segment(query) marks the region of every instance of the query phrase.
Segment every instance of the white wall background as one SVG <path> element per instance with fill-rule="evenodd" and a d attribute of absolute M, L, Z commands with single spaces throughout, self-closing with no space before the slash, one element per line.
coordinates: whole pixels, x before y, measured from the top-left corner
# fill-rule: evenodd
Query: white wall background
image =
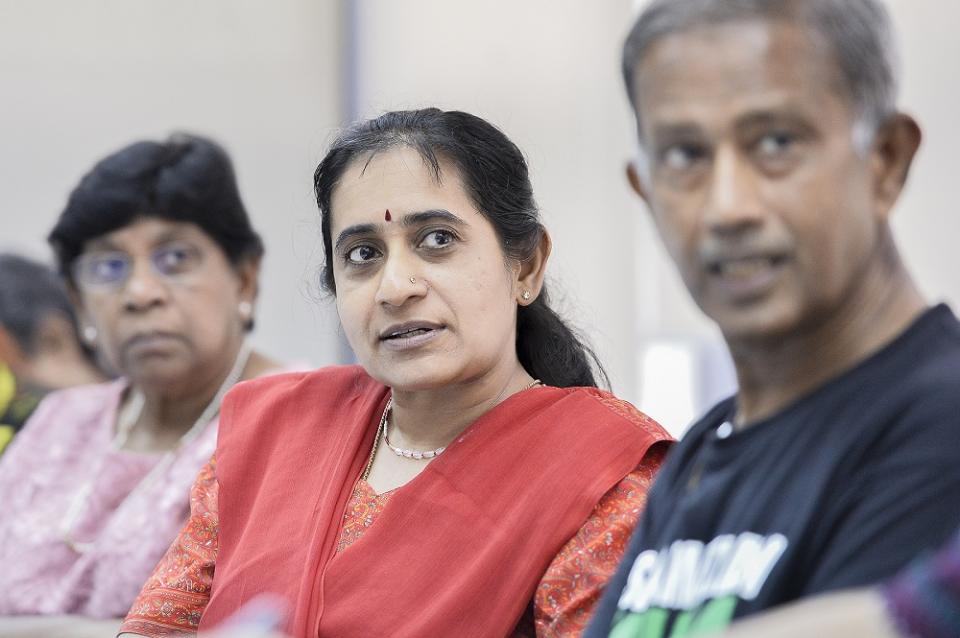
<path fill-rule="evenodd" d="M 268 352 L 287 360 L 329 362 L 338 358 L 336 323 L 328 307 L 316 303 L 315 269 L 320 257 L 315 205 L 312 198 L 312 173 L 333 128 L 340 123 L 340 13 L 338 3 L 309 0 L 276 0 L 266 3 L 253 0 L 133 0 L 0 0 L 0 248 L 18 248 L 40 258 L 48 255 L 44 240 L 73 187 L 97 159 L 138 138 L 161 138 L 178 129 L 207 134 L 221 141 L 232 155 L 246 205 L 267 246 L 255 339 Z"/>
<path fill-rule="evenodd" d="M 17 247 L 35 255 L 47 255 L 43 239 L 71 188 L 95 159 L 136 138 L 161 136 L 177 127 L 207 133 L 223 141 L 234 157 L 246 202 L 268 245 L 256 343 L 277 356 L 325 364 L 344 357 L 331 307 L 316 300 L 315 272 L 320 256 L 311 174 L 343 113 L 371 115 L 387 109 L 436 105 L 473 111 L 500 126 L 529 156 L 537 195 L 556 244 L 551 274 L 559 304 L 596 346 L 620 395 L 639 402 L 678 432 L 686 418 L 663 399 L 688 375 L 682 367 L 644 375 L 643 346 L 716 342 L 716 334 L 691 303 L 662 251 L 642 207 L 626 187 L 622 166 L 632 149 L 632 123 L 619 80 L 619 46 L 640 0 L 488 0 L 482 3 L 441 0 L 164 0 L 0 0 L 0 248 Z M 960 305 L 959 215 L 954 210 L 955 151 L 960 145 L 960 73 L 960 43 L 950 29 L 960 22 L 960 4 L 933 0 L 891 0 L 903 56 L 903 105 L 919 118 L 927 136 L 894 223 L 903 251 L 928 296 Z"/>

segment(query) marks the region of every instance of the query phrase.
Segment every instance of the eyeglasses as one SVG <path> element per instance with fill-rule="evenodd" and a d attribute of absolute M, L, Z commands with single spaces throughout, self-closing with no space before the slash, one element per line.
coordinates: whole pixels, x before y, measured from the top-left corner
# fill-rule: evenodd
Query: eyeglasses
<path fill-rule="evenodd" d="M 119 251 L 98 251 L 83 254 L 73 263 L 72 272 L 75 280 L 81 288 L 92 290 L 115 290 L 121 288 L 129 278 L 133 270 L 135 258 L 127 253 Z M 163 279 L 174 282 L 180 282 L 201 268 L 203 261 L 203 254 L 201 250 L 190 244 L 182 242 L 166 243 L 150 252 L 149 261 L 154 272 Z"/>

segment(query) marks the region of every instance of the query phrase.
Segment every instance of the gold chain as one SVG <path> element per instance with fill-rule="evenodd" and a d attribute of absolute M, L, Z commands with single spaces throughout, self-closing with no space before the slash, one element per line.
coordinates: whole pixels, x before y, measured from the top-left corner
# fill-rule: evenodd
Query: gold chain
<path fill-rule="evenodd" d="M 376 457 L 380 442 L 384 432 L 387 418 L 388 410 L 385 408 L 380 420 L 368 461 L 360 478 L 365 481 L 367 480 L 372 469 L 372 466 Z M 390 402 L 388 398 L 388 406 Z"/>

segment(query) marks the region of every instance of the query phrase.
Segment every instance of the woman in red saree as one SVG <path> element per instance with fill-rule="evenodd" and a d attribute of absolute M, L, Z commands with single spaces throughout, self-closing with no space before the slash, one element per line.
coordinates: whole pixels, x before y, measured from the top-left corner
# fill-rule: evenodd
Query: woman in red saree
<path fill-rule="evenodd" d="M 241 384 L 224 399 L 216 458 L 200 475 L 192 496 L 192 517 L 135 602 L 121 631 L 144 636 L 179 636 L 214 627 L 255 596 L 269 592 L 288 602 L 290 612 L 283 630 L 294 636 L 578 636 L 625 547 L 670 436 L 635 408 L 596 387 L 592 354 L 548 305 L 543 276 L 552 244 L 540 221 L 525 162 L 518 148 L 492 125 L 468 113 L 427 110 L 390 113 L 354 126 L 339 137 L 314 174 L 325 250 L 324 284 L 335 296 L 342 327 L 360 363 Z"/>

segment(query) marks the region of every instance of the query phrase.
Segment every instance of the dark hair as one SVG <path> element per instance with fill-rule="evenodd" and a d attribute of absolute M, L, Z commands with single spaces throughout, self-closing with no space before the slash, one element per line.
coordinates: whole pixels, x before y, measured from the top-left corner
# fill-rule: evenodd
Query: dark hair
<path fill-rule="evenodd" d="M 14 339 L 21 350 L 28 356 L 35 355 L 37 331 L 42 320 L 51 315 L 60 315 L 72 325 L 77 344 L 81 343 L 73 309 L 63 282 L 52 269 L 40 263 L 12 254 L 0 254 L 0 324 Z"/>
<path fill-rule="evenodd" d="M 661 37 L 701 26 L 733 21 L 755 19 L 786 19 L 799 21 L 821 37 L 833 56 L 845 89 L 858 115 L 873 133 L 894 111 L 897 91 L 896 72 L 896 55 L 889 15 L 878 0 L 654 0 L 638 17 L 624 43 L 622 58 L 622 71 L 629 99 L 639 120 L 636 101 L 635 69 L 648 48 Z"/>
<path fill-rule="evenodd" d="M 411 147 L 419 153 L 438 181 L 442 180 L 440 159 L 447 160 L 455 166 L 466 190 L 476 207 L 493 226 L 506 257 L 520 261 L 529 260 L 539 245 L 544 232 L 530 182 L 527 165 L 521 152 L 501 131 L 483 119 L 467 113 L 430 108 L 416 111 L 395 111 L 351 126 L 336 139 L 315 172 L 314 185 L 320 211 L 325 260 L 321 278 L 323 286 L 336 295 L 331 232 L 331 197 L 342 175 L 352 163 L 399 146 Z M 516 345 L 519 361 L 530 374 L 547 384 L 562 387 L 597 385 L 594 368 L 608 386 L 607 378 L 595 354 L 549 305 L 546 286 L 530 305 L 518 307 Z"/>
<path fill-rule="evenodd" d="M 56 254 L 59 271 L 72 282 L 71 265 L 82 253 L 86 242 L 123 227 L 140 217 L 152 217 L 195 223 L 220 246 L 232 264 L 237 265 L 245 259 L 263 256 L 262 240 L 253 229 L 240 195 L 231 161 L 222 147 L 207 138 L 180 133 L 172 135 L 166 142 L 142 141 L 131 144 L 99 161 L 71 193 L 66 206 L 48 238 Z"/>

